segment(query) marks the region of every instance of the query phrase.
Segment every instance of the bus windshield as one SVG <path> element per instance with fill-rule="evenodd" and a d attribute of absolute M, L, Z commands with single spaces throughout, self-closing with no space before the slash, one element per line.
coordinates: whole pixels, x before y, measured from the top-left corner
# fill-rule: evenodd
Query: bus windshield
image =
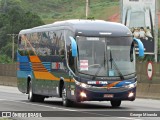
<path fill-rule="evenodd" d="M 143 11 L 139 11 L 137 12 L 131 12 L 130 19 L 130 25 L 129 26 L 130 28 L 135 27 L 146 27 L 145 22 L 145 13 Z M 135 20 L 135 18 L 136 18 L 136 19 Z"/>
<path fill-rule="evenodd" d="M 91 37 L 77 36 L 76 38 L 78 46 L 78 57 L 77 61 L 78 71 L 83 74 L 93 75 L 94 76 L 95 75 L 99 77 L 101 76 L 105 77 L 119 77 L 120 75 L 124 75 L 123 76 L 135 73 L 135 61 L 134 50 L 131 49 L 132 39 L 131 37 Z M 133 58 L 133 60 L 131 60 L 131 55 Z"/>

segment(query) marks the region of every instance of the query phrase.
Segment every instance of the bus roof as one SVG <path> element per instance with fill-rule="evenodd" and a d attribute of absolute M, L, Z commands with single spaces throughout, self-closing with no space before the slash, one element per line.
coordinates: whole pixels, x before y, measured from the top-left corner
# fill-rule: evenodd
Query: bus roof
<path fill-rule="evenodd" d="M 40 26 L 29 29 L 21 30 L 19 34 L 25 34 L 35 32 L 41 32 L 54 29 L 54 28 L 65 29 L 67 28 L 68 30 L 69 28 L 73 31 L 78 35 L 84 35 L 93 36 L 93 33 L 96 37 L 99 34 L 103 35 L 120 36 L 131 36 L 132 33 L 130 31 L 127 27 L 119 23 L 109 22 L 102 20 L 83 20 L 73 19 L 75 20 L 70 20 L 54 22 L 55 23 Z"/>

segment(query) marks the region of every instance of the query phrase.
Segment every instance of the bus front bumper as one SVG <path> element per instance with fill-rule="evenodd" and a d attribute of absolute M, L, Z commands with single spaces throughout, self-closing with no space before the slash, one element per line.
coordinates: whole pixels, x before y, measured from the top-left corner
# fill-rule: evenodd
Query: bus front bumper
<path fill-rule="evenodd" d="M 134 101 L 136 96 L 136 87 L 128 89 L 129 88 L 118 88 L 114 89 L 116 88 L 112 89 L 113 88 L 109 89 L 89 89 L 83 88 L 79 86 L 76 86 L 76 92 L 75 90 L 76 94 L 75 93 L 76 100 L 77 102 L 84 101 L 104 101 L 119 100 L 123 100 Z"/>

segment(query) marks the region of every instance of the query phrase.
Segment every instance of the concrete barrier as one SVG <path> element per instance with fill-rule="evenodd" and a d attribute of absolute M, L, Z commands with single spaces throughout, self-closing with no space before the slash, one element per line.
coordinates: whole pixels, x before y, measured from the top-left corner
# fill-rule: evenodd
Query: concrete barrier
<path fill-rule="evenodd" d="M 137 97 L 147 97 L 148 95 L 148 89 L 149 91 L 148 87 L 149 89 L 149 84 L 147 83 L 138 83 L 137 86 L 137 95 L 136 93 Z"/>
<path fill-rule="evenodd" d="M 137 97 L 145 98 L 160 99 L 160 63 L 154 63 L 153 69 L 154 69 L 153 77 L 152 80 L 149 80 L 147 76 L 146 67 L 147 67 L 147 63 L 137 63 L 137 77 L 138 81 L 137 90 Z M 0 64 L 0 85 L 13 86 L 17 86 L 16 69 L 16 64 L 4 65 L 6 64 Z"/>
<path fill-rule="evenodd" d="M 156 99 L 160 99 L 160 84 L 156 84 L 144 83 L 138 83 L 137 88 L 137 97 L 142 98 L 147 98 Z M 0 85 L 8 86 L 12 86 L 17 87 L 17 79 L 16 77 L 12 77 L 0 76 Z"/>
<path fill-rule="evenodd" d="M 17 84 L 17 78 L 16 77 L 12 77 L 0 76 L 0 85 L 11 86 L 15 86 L 16 88 Z"/>
<path fill-rule="evenodd" d="M 7 76 L 16 77 L 16 68 L 17 70 L 16 64 L 0 64 L 0 76 Z"/>
<path fill-rule="evenodd" d="M 160 84 L 156 84 L 142 83 L 138 83 L 137 88 L 137 97 L 144 98 L 159 99 L 160 99 L 160 90 L 159 87 L 160 89 Z"/>
<path fill-rule="evenodd" d="M 149 88 L 148 92 L 149 90 L 148 95 L 149 96 L 147 97 L 152 98 L 160 99 L 160 84 L 150 84 Z"/>

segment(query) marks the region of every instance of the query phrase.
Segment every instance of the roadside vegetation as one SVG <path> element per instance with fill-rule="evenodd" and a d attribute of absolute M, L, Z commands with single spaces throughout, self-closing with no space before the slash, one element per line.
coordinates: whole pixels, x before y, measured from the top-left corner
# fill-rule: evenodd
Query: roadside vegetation
<path fill-rule="evenodd" d="M 86 0 L 0 0 L 0 63 L 12 63 L 11 56 L 12 58 L 12 38 L 9 34 L 18 34 L 20 30 L 29 28 L 45 24 L 53 23 L 53 22 L 61 20 L 74 19 L 86 19 L 85 12 L 86 6 Z M 116 14 L 120 14 L 120 4 L 119 0 L 90 0 L 89 7 L 90 5 L 88 19 L 99 19 L 106 20 L 106 21 L 110 20 L 110 17 L 115 15 Z M 149 55 L 145 55 L 145 58 L 143 59 L 136 57 L 141 61 L 154 61 L 154 56 Z M 160 53 L 160 31 L 158 34 L 158 53 Z M 17 48 L 17 35 L 15 38 L 15 52 Z M 160 61 L 160 55 L 158 55 L 158 61 Z M 15 53 L 15 62 L 16 60 L 16 51 Z M 158 2 L 158 3 L 160 7 L 160 2 Z"/>
<path fill-rule="evenodd" d="M 28 10 L 33 12 L 39 15 L 45 23 L 51 23 L 58 20 L 75 19 L 84 19 L 86 18 L 85 13 L 85 8 L 86 0 L 44 0 L 38 0 L 38 3 L 37 0 L 21 0 L 20 4 L 26 11 Z M 101 19 L 107 20 L 108 17 L 119 11 L 119 0 L 90 0 L 90 13 L 88 17 L 90 18 Z"/>
<path fill-rule="evenodd" d="M 18 34 L 20 30 L 29 28 L 45 24 L 52 23 L 56 21 L 70 19 L 86 19 L 85 12 L 85 8 L 86 0 L 0 0 L 0 63 L 10 63 L 12 62 L 11 58 L 12 50 L 12 38 L 9 34 Z M 108 17 L 118 12 L 119 12 L 119 0 L 90 0 L 90 13 L 88 17 L 87 18 L 108 20 Z M 17 35 L 15 38 L 15 50 L 16 52 L 17 45 Z M 15 54 L 15 59 L 16 57 L 16 53 Z"/>
<path fill-rule="evenodd" d="M 0 13 L 0 63 L 11 63 L 12 45 L 12 36 L 11 36 L 8 34 L 18 34 L 21 29 L 25 29 L 36 26 L 41 25 L 45 24 L 44 23 L 38 15 L 29 11 L 25 11 L 20 5 L 18 1 L 12 0 L 8 0 L 8 1 L 4 3 L 4 0 L 1 1 L 1 7 L 3 4 L 3 6 Z M 17 45 L 17 35 L 16 35 L 15 40 L 15 51 L 16 51 Z M 16 52 L 15 53 L 16 56 Z"/>

